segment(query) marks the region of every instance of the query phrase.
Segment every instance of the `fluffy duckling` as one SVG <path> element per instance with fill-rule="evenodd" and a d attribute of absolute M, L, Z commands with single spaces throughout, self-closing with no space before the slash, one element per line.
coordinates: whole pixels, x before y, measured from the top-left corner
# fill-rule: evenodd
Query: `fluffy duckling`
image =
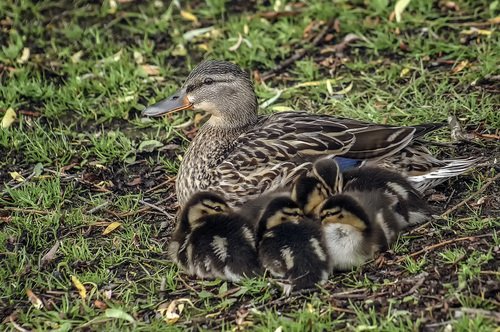
<path fill-rule="evenodd" d="M 409 226 L 419 224 L 430 218 L 431 210 L 424 200 L 421 194 L 411 185 L 409 181 L 400 174 L 390 170 L 378 167 L 370 166 L 366 166 L 360 168 L 352 169 L 343 173 L 344 191 L 356 191 L 383 190 L 383 193 L 392 200 L 392 208 L 398 220 L 399 227 L 403 229 Z"/>
<path fill-rule="evenodd" d="M 319 180 L 316 177 L 303 175 L 295 181 L 292 187 L 291 192 L 291 197 L 299 206 L 307 217 L 314 218 L 317 213 L 317 210 L 321 203 L 329 197 L 329 189 Z"/>
<path fill-rule="evenodd" d="M 331 194 L 354 191 L 380 191 L 387 197 L 396 216 L 401 229 L 423 222 L 430 217 L 431 211 L 419 192 L 400 174 L 390 170 L 373 166 L 367 166 L 352 168 L 341 173 L 337 163 L 334 159 L 324 158 L 317 161 L 313 164 L 312 173 L 324 186 Z"/>
<path fill-rule="evenodd" d="M 375 191 L 356 191 L 332 196 L 322 204 L 319 214 L 326 243 L 331 260 L 330 264 L 334 270 L 344 271 L 360 265 L 372 258 L 376 252 L 386 250 L 395 239 L 399 231 L 399 227 L 394 213 L 390 207 L 391 203 L 381 190 Z"/>
<path fill-rule="evenodd" d="M 287 295 L 294 289 L 309 288 L 328 279 L 329 261 L 326 247 L 324 243 L 320 225 L 305 218 L 302 211 L 296 202 L 286 195 L 271 200 L 265 209 L 259 222 L 257 231 L 258 253 L 261 264 L 275 277 L 287 279 L 288 285 L 284 287 L 284 291 Z"/>
<path fill-rule="evenodd" d="M 191 197 L 181 213 L 179 223 L 173 238 L 179 243 L 184 239 L 181 245 L 172 245 L 171 253 L 179 264 L 188 274 L 195 275 L 201 278 L 220 278 L 235 282 L 239 281 L 244 277 L 258 273 L 260 269 L 256 251 L 256 243 L 253 229 L 245 218 L 231 210 L 222 197 L 212 192 L 199 192 Z"/>

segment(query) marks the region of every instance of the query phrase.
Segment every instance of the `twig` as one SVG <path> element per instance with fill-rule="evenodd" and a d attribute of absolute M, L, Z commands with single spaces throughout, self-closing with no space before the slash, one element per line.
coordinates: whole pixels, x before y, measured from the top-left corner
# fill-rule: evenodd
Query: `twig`
<path fill-rule="evenodd" d="M 173 218 L 174 216 L 171 214 L 167 212 L 163 209 L 153 204 L 147 202 L 143 200 L 140 200 L 139 202 L 144 205 L 148 206 L 156 210 L 169 217 L 169 218 Z"/>
<path fill-rule="evenodd" d="M 50 211 L 38 210 L 21 208 L 13 207 L 3 207 L 5 208 L 1 208 L 0 211 L 11 211 L 15 212 L 32 213 L 44 215 L 47 215 L 51 213 Z"/>
<path fill-rule="evenodd" d="M 442 218 L 446 216 L 452 212 L 456 210 L 467 203 L 469 200 L 484 192 L 490 185 L 497 181 L 500 177 L 500 173 L 495 176 L 489 180 L 477 191 L 456 205 L 451 208 L 447 210 L 442 214 L 441 215 Z"/>
<path fill-rule="evenodd" d="M 303 58 L 307 54 L 308 50 L 307 48 L 301 48 L 295 52 L 292 56 L 284 61 L 274 68 L 267 72 L 262 75 L 262 80 L 264 81 L 275 76 L 275 75 L 283 70 L 295 62 Z M 329 20 L 326 24 L 316 37 L 312 40 L 311 46 L 314 47 L 318 46 L 325 36 L 330 28 L 333 22 Z"/>
<path fill-rule="evenodd" d="M 441 247 L 445 246 L 449 244 L 461 241 L 473 241 L 479 238 L 488 237 L 494 236 L 492 235 L 494 234 L 490 233 L 486 234 L 474 236 L 464 237 L 453 239 L 448 240 L 431 245 L 427 246 L 420 250 L 411 254 L 403 256 L 393 263 L 397 264 L 401 262 L 410 257 L 414 257 L 427 252 L 435 249 Z"/>
<path fill-rule="evenodd" d="M 105 207 L 111 203 L 108 201 L 105 202 L 91 209 L 86 213 L 91 214 L 92 214 L 98 211 L 99 210 L 103 209 Z"/>
<path fill-rule="evenodd" d="M 26 177 L 23 181 L 11 187 L 10 190 L 14 190 L 22 186 L 27 183 L 27 181 L 31 179 L 32 177 L 36 175 L 36 172 L 33 171 L 30 175 Z"/>

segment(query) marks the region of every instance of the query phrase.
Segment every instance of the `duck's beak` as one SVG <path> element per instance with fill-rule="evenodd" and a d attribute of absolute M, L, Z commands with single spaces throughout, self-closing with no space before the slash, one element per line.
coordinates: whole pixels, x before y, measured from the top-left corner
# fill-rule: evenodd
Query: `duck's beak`
<path fill-rule="evenodd" d="M 188 99 L 184 88 L 178 91 L 169 97 L 161 101 L 150 106 L 143 110 L 142 115 L 143 116 L 153 117 L 158 116 L 165 114 L 183 110 L 190 109 L 193 105 Z"/>

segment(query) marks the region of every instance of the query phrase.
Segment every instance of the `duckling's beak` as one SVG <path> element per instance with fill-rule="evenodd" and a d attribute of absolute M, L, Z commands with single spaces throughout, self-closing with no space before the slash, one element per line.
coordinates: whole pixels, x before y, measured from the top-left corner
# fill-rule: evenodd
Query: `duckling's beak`
<path fill-rule="evenodd" d="M 143 110 L 142 115 L 143 116 L 153 117 L 158 116 L 165 114 L 183 110 L 190 109 L 193 105 L 187 97 L 186 90 L 183 88 L 178 91 L 169 97 L 161 101 L 150 106 Z"/>

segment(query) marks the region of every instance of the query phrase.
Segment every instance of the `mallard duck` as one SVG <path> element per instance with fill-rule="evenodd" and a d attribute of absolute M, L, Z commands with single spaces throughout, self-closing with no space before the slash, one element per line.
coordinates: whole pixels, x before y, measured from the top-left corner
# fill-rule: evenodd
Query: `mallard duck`
<path fill-rule="evenodd" d="M 259 272 L 260 268 L 257 256 L 254 232 L 246 218 L 232 211 L 222 197 L 212 192 L 198 192 L 190 198 L 180 215 L 178 227 L 174 233 L 173 240 L 178 244 L 171 244 L 169 252 L 176 262 L 189 274 L 208 279 L 219 278 L 237 282 L 246 276 L 251 276 Z"/>
<path fill-rule="evenodd" d="M 440 161 L 418 146 L 414 148 L 414 140 L 440 126 L 429 124 L 406 127 L 382 125 L 348 119 L 303 112 L 284 112 L 259 116 L 257 99 L 249 75 L 236 65 L 225 61 L 204 61 L 192 71 L 181 88 L 170 97 L 146 108 L 142 114 L 146 116 L 158 116 L 171 112 L 190 109 L 208 112 L 211 116 L 200 129 L 184 155 L 177 178 L 176 191 L 180 207 L 184 206 L 191 195 L 200 190 L 213 190 L 224 196 L 231 206 L 238 206 L 265 193 L 289 187 L 295 179 L 309 170 L 314 160 L 323 156 L 343 156 L 341 166 L 351 167 L 367 162 L 389 163 L 393 167 L 400 168 L 411 178 L 418 169 L 416 181 L 423 184 L 417 187 L 425 188 L 437 178 L 445 178 L 459 174 L 473 166 L 474 160 L 453 161 Z M 397 162 L 404 153 L 415 157 L 403 160 L 400 166 Z M 431 173 L 433 178 L 428 180 L 427 173 Z M 413 150 L 421 151 L 417 157 Z"/>
<path fill-rule="evenodd" d="M 368 260 L 374 257 L 376 252 L 386 250 L 394 240 L 398 233 L 399 227 L 393 212 L 389 207 L 391 204 L 381 190 L 351 192 L 332 196 L 325 201 L 320 209 L 319 216 L 325 238 L 325 242 L 329 252 L 330 263 L 333 270 L 342 271 L 348 270 L 361 265 Z"/>
<path fill-rule="evenodd" d="M 258 253 L 261 264 L 275 277 L 286 279 L 288 283 L 284 289 L 287 295 L 294 289 L 308 288 L 323 282 L 328 278 L 329 266 L 329 261 L 326 247 L 324 243 L 320 225 L 305 218 L 301 209 L 290 197 L 280 196 L 271 200 L 265 209 L 259 222 L 257 231 Z"/>
<path fill-rule="evenodd" d="M 380 191 L 393 205 L 390 207 L 395 214 L 400 228 L 403 228 L 423 222 L 430 217 L 431 210 L 422 197 L 421 193 L 414 188 L 404 176 L 391 170 L 373 166 L 364 166 L 350 169 L 340 173 L 340 168 L 336 160 L 327 158 L 321 158 L 314 162 L 312 168 L 312 172 L 314 176 L 330 194 L 343 192 L 364 191 Z M 308 204 L 313 201 L 317 207 L 319 199 L 308 199 L 302 198 Z M 300 179 L 295 186 L 301 186 Z M 324 194 L 320 199 L 325 199 Z"/>

